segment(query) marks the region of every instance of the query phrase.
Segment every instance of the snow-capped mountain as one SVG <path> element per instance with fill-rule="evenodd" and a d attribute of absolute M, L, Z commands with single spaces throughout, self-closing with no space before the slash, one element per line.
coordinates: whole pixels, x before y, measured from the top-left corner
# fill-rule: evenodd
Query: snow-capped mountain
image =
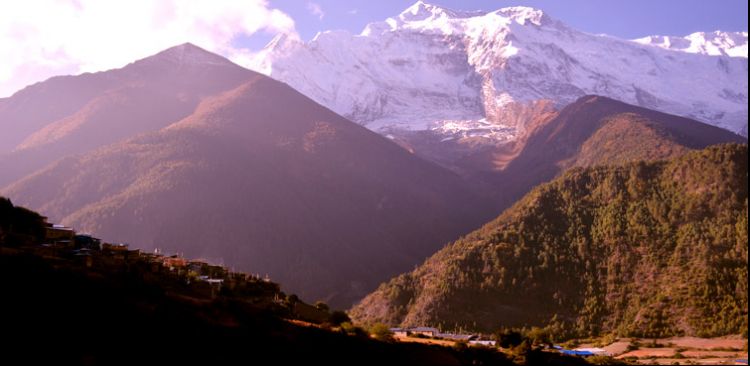
<path fill-rule="evenodd" d="M 310 43 L 284 36 L 277 37 L 261 51 L 251 67 L 285 82 L 338 113 L 386 135 L 407 131 L 435 130 L 447 138 L 481 136 L 493 141 L 511 140 L 523 130 L 522 117 L 533 101 L 552 100 L 558 108 L 586 94 L 598 94 L 645 107 L 693 118 L 747 135 L 748 60 L 741 57 L 713 56 L 714 48 L 705 46 L 700 54 L 691 47 L 659 48 L 640 40 L 636 42 L 577 31 L 533 8 L 509 7 L 490 12 L 476 11 L 468 12 L 451 10 L 419 1 L 397 16 L 368 25 L 360 34 L 338 31 L 321 32 Z M 735 55 L 735 48 L 729 48 L 723 53 Z"/>
<path fill-rule="evenodd" d="M 633 40 L 636 42 L 647 45 L 657 46 L 666 49 L 716 56 L 748 57 L 748 32 L 728 32 L 716 31 L 711 33 L 701 32 L 696 32 L 684 37 L 664 36 L 649 36 Z"/>

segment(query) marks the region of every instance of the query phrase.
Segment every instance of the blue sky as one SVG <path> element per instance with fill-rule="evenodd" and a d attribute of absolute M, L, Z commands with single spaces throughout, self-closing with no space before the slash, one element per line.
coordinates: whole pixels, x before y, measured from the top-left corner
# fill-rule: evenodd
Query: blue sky
<path fill-rule="evenodd" d="M 436 0 L 426 2 L 461 10 L 493 10 L 508 6 L 522 5 L 535 7 L 579 30 L 591 33 L 603 33 L 630 39 L 654 34 L 667 35 L 685 35 L 698 31 L 724 30 L 729 31 L 748 31 L 748 2 L 744 0 L 537 0 L 500 1 L 496 0 Z M 304 40 L 309 40 L 319 31 L 333 29 L 344 29 L 358 34 L 367 23 L 380 20 L 398 14 L 417 0 L 313 0 L 269 0 L 269 6 L 280 9 L 290 15 L 296 21 L 295 27 Z M 261 48 L 271 36 L 258 34 L 245 41 L 250 48 Z M 322 11 L 317 13 L 316 6 Z"/>

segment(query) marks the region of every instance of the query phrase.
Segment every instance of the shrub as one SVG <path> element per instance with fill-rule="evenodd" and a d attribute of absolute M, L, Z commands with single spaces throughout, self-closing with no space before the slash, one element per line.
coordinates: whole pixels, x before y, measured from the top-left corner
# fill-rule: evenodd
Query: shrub
<path fill-rule="evenodd" d="M 332 312 L 329 318 L 329 322 L 337 326 L 342 324 L 343 323 L 352 321 L 346 312 L 339 310 L 337 310 Z"/>
<path fill-rule="evenodd" d="M 518 331 L 514 329 L 502 329 L 496 333 L 495 337 L 499 346 L 505 348 L 510 348 L 515 347 L 521 344 L 524 340 L 523 335 Z"/>
<path fill-rule="evenodd" d="M 388 342 L 393 341 L 393 334 L 387 325 L 380 323 L 375 323 L 370 329 L 369 331 L 372 337 L 378 340 Z"/>

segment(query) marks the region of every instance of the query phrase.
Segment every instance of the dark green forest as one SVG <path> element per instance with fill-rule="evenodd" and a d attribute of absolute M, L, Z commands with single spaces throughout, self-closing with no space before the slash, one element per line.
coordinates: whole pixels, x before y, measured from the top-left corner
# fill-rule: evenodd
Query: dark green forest
<path fill-rule="evenodd" d="M 660 337 L 676 335 L 714 336 L 747 333 L 748 198 L 748 145 L 727 144 L 696 151 L 670 161 L 633 163 L 617 166 L 572 169 L 550 183 L 538 187 L 492 222 L 449 245 L 412 272 L 400 276 L 381 286 L 352 310 L 355 319 L 366 322 L 380 321 L 391 324 L 440 326 L 445 329 L 468 329 L 491 332 L 504 327 L 540 326 L 556 339 L 613 334 L 621 336 Z"/>

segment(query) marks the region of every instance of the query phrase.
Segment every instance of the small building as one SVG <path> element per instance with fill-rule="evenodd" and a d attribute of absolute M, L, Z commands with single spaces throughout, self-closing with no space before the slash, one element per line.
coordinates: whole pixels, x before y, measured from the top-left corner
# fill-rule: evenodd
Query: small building
<path fill-rule="evenodd" d="M 51 242 L 51 246 L 57 249 L 62 250 L 71 250 L 75 248 L 75 244 L 73 240 L 59 240 L 52 243 Z"/>
<path fill-rule="evenodd" d="M 52 224 L 48 224 L 45 228 L 45 241 L 48 243 L 55 243 L 61 241 L 73 242 L 75 236 L 75 232 L 72 228 L 66 227 L 62 225 Z"/>
<path fill-rule="evenodd" d="M 209 275 L 210 277 L 215 278 L 223 278 L 227 276 L 228 271 L 224 267 L 215 265 L 206 265 L 203 270 L 203 274 Z"/>
<path fill-rule="evenodd" d="M 473 340 L 469 341 L 469 344 L 474 345 L 478 345 L 490 347 L 495 347 L 496 345 L 496 341 L 492 340 L 476 339 L 478 340 Z"/>
<path fill-rule="evenodd" d="M 175 255 L 168 257 L 164 257 L 162 261 L 163 266 L 164 266 L 171 269 L 183 268 L 187 266 L 188 261 L 184 258 L 179 257 Z"/>
<path fill-rule="evenodd" d="M 409 331 L 407 329 L 401 328 L 391 328 L 389 329 L 395 336 L 400 337 L 405 337 L 409 335 Z"/>
<path fill-rule="evenodd" d="M 593 353 L 589 351 L 585 351 L 571 350 L 564 349 L 559 352 L 565 355 L 572 356 L 577 356 L 585 358 L 588 357 L 594 356 L 594 353 Z"/>
<path fill-rule="evenodd" d="M 610 356 L 610 355 L 605 349 L 599 348 L 577 348 L 573 350 L 579 352 L 588 352 L 592 354 L 593 355 L 597 355 Z"/>
<path fill-rule="evenodd" d="M 101 239 L 92 236 L 87 234 L 82 234 L 78 235 L 75 235 L 74 239 L 75 247 L 78 248 L 82 248 L 94 250 L 100 250 L 101 246 Z"/>
<path fill-rule="evenodd" d="M 208 267 L 208 263 L 201 261 L 195 260 L 188 262 L 188 270 L 199 274 L 203 274 L 204 272 L 204 268 Z"/>
<path fill-rule="evenodd" d="M 416 327 L 408 329 L 408 332 L 412 334 L 420 334 L 424 336 L 430 337 L 434 337 L 438 335 L 440 333 L 438 329 L 437 328 L 427 327 Z"/>
<path fill-rule="evenodd" d="M 438 333 L 435 337 L 456 341 L 463 341 L 468 342 L 477 338 L 479 337 L 476 335 L 463 334 L 443 333 Z"/>
<path fill-rule="evenodd" d="M 129 250 L 129 246 L 128 244 L 120 243 L 103 243 L 102 246 L 102 250 L 105 251 L 120 252 L 127 251 Z"/>
<path fill-rule="evenodd" d="M 563 354 L 571 356 L 575 356 L 584 357 L 584 358 L 593 356 L 598 355 L 610 356 L 611 354 L 604 349 L 600 348 L 578 348 L 570 350 L 559 346 L 554 345 L 553 348 Z"/>
<path fill-rule="evenodd" d="M 102 251 L 106 253 L 116 260 L 126 261 L 132 263 L 136 261 L 140 256 L 140 250 L 136 249 L 131 251 L 128 244 L 120 243 L 102 243 Z"/>
<path fill-rule="evenodd" d="M 93 265 L 93 257 L 90 250 L 85 248 L 81 249 L 78 249 L 73 252 L 74 257 L 88 268 L 92 267 Z"/>
<path fill-rule="evenodd" d="M 157 254 L 153 253 L 144 252 L 139 255 L 147 262 L 152 263 L 157 263 L 161 264 L 163 256 L 161 254 Z"/>

